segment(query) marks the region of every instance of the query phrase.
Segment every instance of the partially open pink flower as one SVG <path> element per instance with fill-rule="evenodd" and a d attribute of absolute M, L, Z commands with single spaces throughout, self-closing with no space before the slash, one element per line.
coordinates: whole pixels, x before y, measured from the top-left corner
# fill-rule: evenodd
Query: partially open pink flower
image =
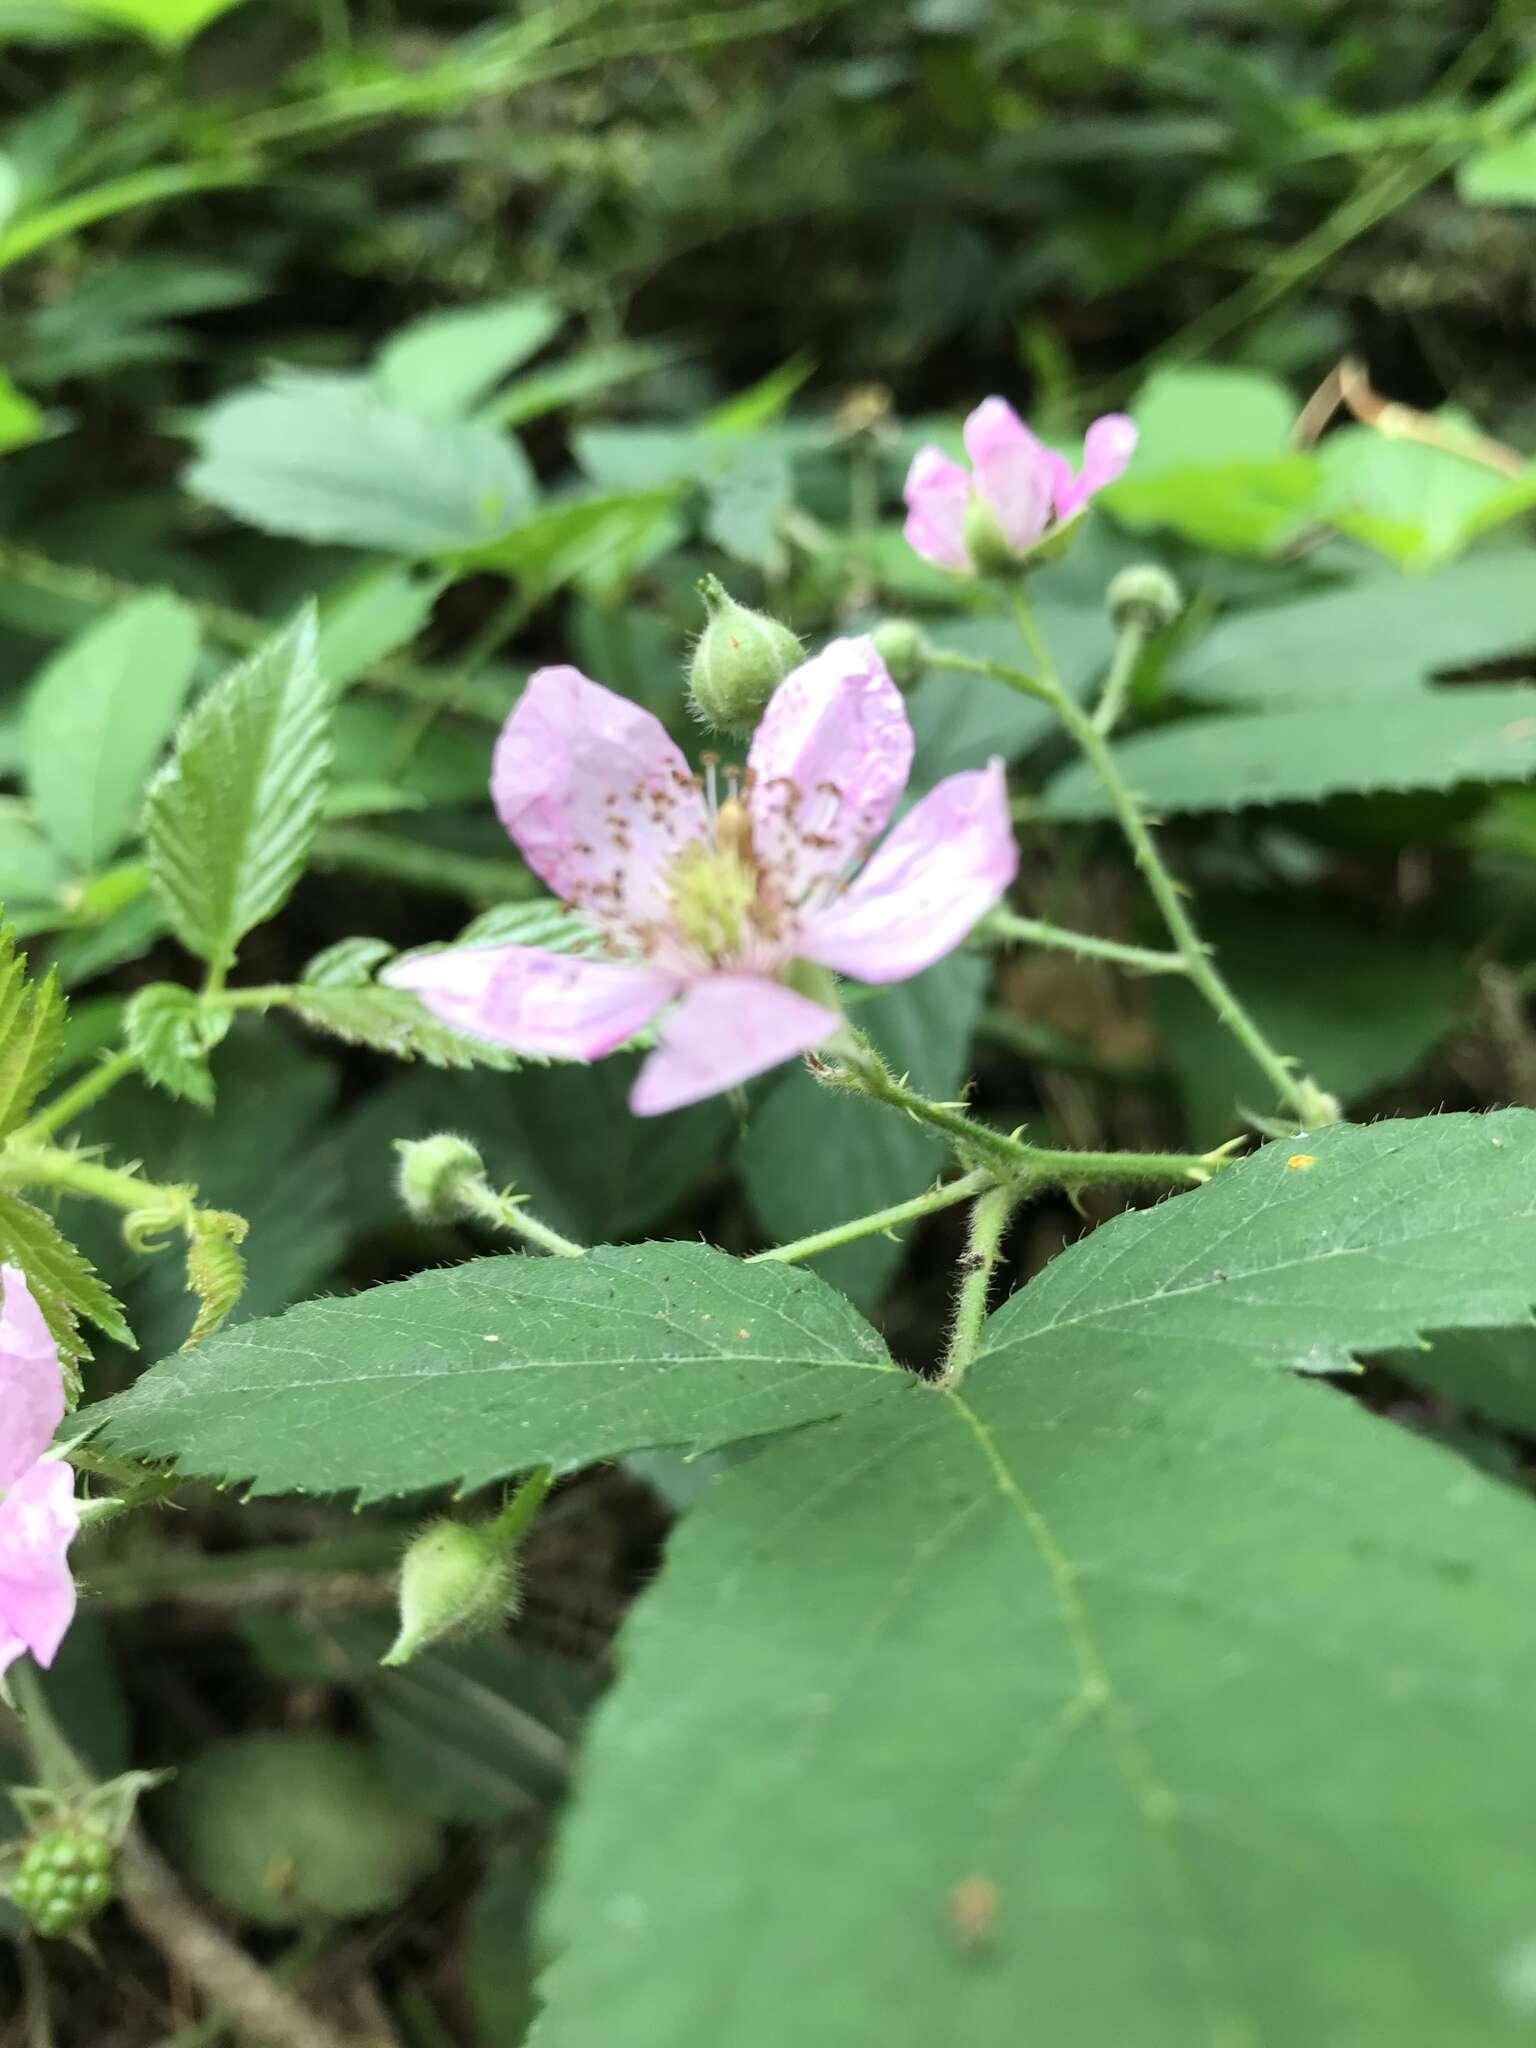
<path fill-rule="evenodd" d="M 1040 443 L 1006 400 L 989 396 L 966 420 L 963 439 L 972 466 L 969 471 L 930 443 L 917 451 L 903 488 L 908 515 L 904 534 L 915 551 L 939 567 L 970 574 L 976 567 L 966 525 L 974 503 L 985 509 L 1008 551 L 1023 556 L 1052 526 L 1068 519 L 1125 471 L 1136 446 L 1137 429 L 1129 419 L 1116 413 L 1098 418 L 1086 432 L 1082 468 L 1075 473 L 1064 459 Z"/>
<path fill-rule="evenodd" d="M 74 1615 L 75 1591 L 65 1555 L 79 1524 L 70 1466 L 43 1458 L 66 1408 L 57 1350 L 23 1275 L 10 1265 L 0 1268 L 4 1299 L 0 1307 L 0 1545 L 0 1675 L 25 1651 L 46 1667 L 52 1660 Z"/>
<path fill-rule="evenodd" d="M 1018 865 L 1001 763 L 948 778 L 914 806 L 869 860 L 864 857 L 889 820 L 909 777 L 914 741 L 901 697 L 869 639 L 838 640 L 791 672 L 770 700 L 742 774 L 725 771 L 723 800 L 711 768 L 707 788 L 654 716 L 566 666 L 538 670 L 506 723 L 495 753 L 491 791 L 502 821 L 539 877 L 604 936 L 611 959 L 572 958 L 514 944 L 455 950 L 405 960 L 386 975 L 460 1030 L 522 1052 L 591 1061 L 617 1048 L 665 1009 L 658 1048 L 648 1057 L 630 1098 L 636 1114 L 665 1112 L 722 1091 L 830 1038 L 841 1022 L 835 1011 L 784 984 L 784 969 L 802 960 L 878 983 L 908 978 L 952 950 L 1009 886 Z"/>

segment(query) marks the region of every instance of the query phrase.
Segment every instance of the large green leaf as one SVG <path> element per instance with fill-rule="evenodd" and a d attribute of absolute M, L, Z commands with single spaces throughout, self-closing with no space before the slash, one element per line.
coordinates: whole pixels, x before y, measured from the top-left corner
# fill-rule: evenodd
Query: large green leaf
<path fill-rule="evenodd" d="M 1536 689 L 1483 686 L 1402 693 L 1388 704 L 1375 697 L 1182 721 L 1126 738 L 1117 749 L 1125 778 L 1154 813 L 1201 812 L 1289 802 L 1315 803 L 1333 795 L 1452 789 L 1458 785 L 1522 781 L 1536 772 Z M 1062 822 L 1110 816 L 1110 802 L 1089 765 L 1079 762 L 1051 781 L 1040 801 L 1043 815 Z"/>
<path fill-rule="evenodd" d="M 995 1317 L 961 1396 L 897 1382 L 874 1407 L 781 1441 L 723 1477 L 674 1534 L 666 1574 L 629 1626 L 624 1678 L 599 1714 L 545 1925 L 558 1948 L 537 2048 L 622 2039 L 629 2048 L 773 2048 L 798 2038 L 825 2048 L 1010 2048 L 1034 2038 L 1058 2048 L 1244 2048 L 1348 2042 L 1351 2048 L 1501 2048 L 1530 2038 L 1530 1864 L 1536 1797 L 1525 1765 L 1536 1647 L 1518 1621 L 1536 1599 L 1536 1516 L 1518 1495 L 1284 1367 L 1325 1366 L 1431 1326 L 1525 1319 L 1536 1270 L 1536 1115 L 1510 1112 L 1321 1133 L 1309 1168 L 1276 1145 L 1199 1192 L 1118 1219 L 1063 1255 Z"/>
<path fill-rule="evenodd" d="M 365 381 L 351 377 L 295 377 L 224 399 L 201 419 L 198 458 L 185 477 L 192 494 L 265 531 L 316 542 L 334 542 L 419 559 L 463 554 L 491 542 L 531 511 L 537 494 L 533 474 L 519 445 L 502 431 L 469 422 L 429 418 L 380 398 Z"/>
<path fill-rule="evenodd" d="M 320 821 L 331 762 L 329 691 L 316 661 L 316 627 L 312 607 L 244 664 L 231 671 L 199 701 L 178 735 L 174 756 L 151 785 L 146 808 L 146 842 L 155 888 L 177 935 L 190 950 L 216 965 L 227 965 L 244 934 L 276 913 L 298 879 Z"/>
<path fill-rule="evenodd" d="M 1410 685 L 1434 673 L 1520 650 L 1536 672 L 1536 554 L 1525 548 L 1492 550 L 1426 579 L 1380 573 L 1335 590 L 1235 613 L 1179 659 L 1172 679 L 1180 694 L 1212 701 L 1310 704 L 1326 712 L 1347 697 L 1400 698 Z"/>
<path fill-rule="evenodd" d="M 145 782 L 174 725 L 195 667 L 199 637 L 195 615 L 175 598 L 154 594 L 130 602 L 78 636 L 48 662 L 30 689 L 25 718 L 26 774 L 39 821 L 50 838 L 83 870 L 94 870 L 129 836 L 137 820 Z"/>
<path fill-rule="evenodd" d="M 543 1462 L 565 1471 L 636 1449 L 666 1445 L 701 1450 L 799 1425 L 875 1398 L 894 1371 L 878 1337 L 835 1292 L 811 1275 L 776 1266 L 747 1266 L 703 1245 L 659 1243 L 624 1249 L 602 1247 L 577 1260 L 507 1256 L 429 1273 L 345 1300 L 307 1303 L 274 1321 L 240 1326 L 166 1360 L 100 1413 L 115 1446 L 175 1458 L 191 1473 L 254 1479 L 256 1491 L 354 1489 L 367 1500 L 457 1481 L 470 1488 Z"/>

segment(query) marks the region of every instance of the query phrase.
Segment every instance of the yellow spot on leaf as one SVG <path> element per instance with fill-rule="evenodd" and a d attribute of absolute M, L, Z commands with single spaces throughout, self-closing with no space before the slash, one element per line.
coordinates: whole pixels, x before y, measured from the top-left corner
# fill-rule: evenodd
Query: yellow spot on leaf
<path fill-rule="evenodd" d="M 1287 1158 L 1286 1165 L 1289 1170 L 1308 1170 L 1316 1163 L 1314 1154 L 1298 1153 Z"/>

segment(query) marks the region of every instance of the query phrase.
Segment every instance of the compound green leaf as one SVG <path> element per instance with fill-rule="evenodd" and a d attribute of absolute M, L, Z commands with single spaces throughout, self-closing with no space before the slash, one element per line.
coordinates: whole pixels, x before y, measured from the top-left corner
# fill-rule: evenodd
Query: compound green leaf
<path fill-rule="evenodd" d="M 1476 686 L 1438 691 L 1406 691 L 1388 704 L 1370 695 L 1329 705 L 1285 706 L 1239 715 L 1184 720 L 1127 738 L 1117 749 L 1125 778 L 1154 813 L 1192 813 L 1291 802 L 1314 803 L 1339 794 L 1447 790 L 1463 785 L 1521 782 L 1536 772 L 1536 689 Z M 1042 815 L 1061 822 L 1094 819 L 1111 814 L 1103 787 L 1087 764 L 1080 762 L 1050 782 L 1040 801 Z"/>
<path fill-rule="evenodd" d="M 39 821 L 50 838 L 83 871 L 95 870 L 130 836 L 137 821 L 146 780 L 174 726 L 193 675 L 199 640 L 196 618 L 187 606 L 167 595 L 153 594 L 130 602 L 69 642 L 43 669 L 30 690 L 25 717 L 26 774 Z"/>
<path fill-rule="evenodd" d="M 521 1064 L 518 1054 L 476 1039 L 439 1022 L 414 994 L 376 984 L 297 986 L 285 990 L 283 1004 L 317 1031 L 349 1043 L 367 1046 L 402 1060 L 423 1060 L 429 1065 L 446 1068 L 485 1066 L 508 1072 Z"/>
<path fill-rule="evenodd" d="M 929 2047 L 1010 2048 L 1034 2038 L 1058 2048 L 1253 2048 L 1330 2041 L 1361 2048 L 1516 2047 L 1531 2028 L 1530 1850 L 1536 1799 L 1525 1763 L 1536 1647 L 1518 1621 L 1536 1598 L 1536 1516 L 1516 1493 L 1286 1367 L 1331 1365 L 1428 1327 L 1526 1318 L 1536 1263 L 1536 1115 L 1512 1112 L 1326 1131 L 1310 1141 L 1311 1167 L 1276 1145 L 1194 1194 L 1118 1218 L 1061 1257 L 996 1316 L 960 1396 L 895 1382 L 876 1405 L 771 1445 L 721 1478 L 674 1533 L 665 1574 L 629 1625 L 624 1677 L 598 1714 L 544 1925 L 556 1952 L 537 2048 L 622 2038 L 629 2048 Z"/>
<path fill-rule="evenodd" d="M 126 1007 L 122 1023 L 128 1047 L 135 1055 L 147 1081 L 171 1094 L 211 1109 L 214 1099 L 214 1085 L 208 1065 L 208 1052 L 228 1028 L 229 1012 L 209 1012 L 194 992 L 177 984 L 153 982 L 137 992 Z"/>
<path fill-rule="evenodd" d="M 316 660 L 316 626 L 312 607 L 247 661 L 230 672 L 200 700 L 181 728 L 173 756 L 151 785 L 146 806 L 146 844 L 154 886 L 177 935 L 188 949 L 216 965 L 227 965 L 244 935 L 279 910 L 301 873 L 322 814 L 331 762 L 331 697 Z"/>
<path fill-rule="evenodd" d="M 456 556 L 487 545 L 532 511 L 536 496 L 534 475 L 518 443 L 496 428 L 463 421 L 430 418 L 381 398 L 364 379 L 290 375 L 270 387 L 236 393 L 205 414 L 198 429 L 199 456 L 184 480 L 192 494 L 265 531 L 314 542 L 333 542 L 422 560 Z"/>
<path fill-rule="evenodd" d="M 895 1372 L 879 1339 L 844 1300 L 812 1275 L 774 1266 L 749 1266 L 703 1245 L 659 1243 L 627 1248 L 602 1247 L 578 1259 L 506 1256 L 436 1271 L 344 1300 L 306 1303 L 271 1321 L 242 1325 L 162 1362 L 119 1399 L 98 1410 L 116 1446 L 175 1458 L 188 1472 L 253 1480 L 257 1491 L 354 1489 L 367 1500 L 458 1481 L 469 1489 L 543 1462 L 563 1472 L 636 1449 L 666 1445 L 701 1450 L 803 1424 L 875 1398 Z"/>
<path fill-rule="evenodd" d="M 1347 697 L 1397 698 L 1428 676 L 1517 651 L 1528 655 L 1536 641 L 1536 558 L 1529 549 L 1502 548 L 1479 554 L 1434 575 L 1415 579 L 1384 572 L 1339 588 L 1233 614 L 1178 660 L 1173 680 L 1179 694 L 1213 702 L 1315 705 L 1325 712 Z"/>
<path fill-rule="evenodd" d="M 61 1049 L 65 1012 L 55 973 L 51 970 L 40 982 L 29 979 L 26 958 L 16 953 L 12 931 L 0 926 L 0 1133 L 7 1133 L 22 1123 L 49 1077 Z"/>
<path fill-rule="evenodd" d="M 413 323 L 386 343 L 378 359 L 375 373 L 387 398 L 428 418 L 444 420 L 462 417 L 500 381 L 536 353 L 558 330 L 564 317 L 559 306 L 538 294 L 523 294 L 498 302 L 435 314 Z"/>

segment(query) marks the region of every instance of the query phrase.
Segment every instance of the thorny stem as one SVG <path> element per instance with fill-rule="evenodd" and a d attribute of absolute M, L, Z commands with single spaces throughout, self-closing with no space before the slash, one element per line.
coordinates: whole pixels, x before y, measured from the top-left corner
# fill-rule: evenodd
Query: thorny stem
<path fill-rule="evenodd" d="M 466 1180 L 459 1193 L 467 1211 L 492 1227 L 509 1231 L 542 1250 L 561 1257 L 574 1258 L 585 1256 L 586 1248 L 561 1234 L 529 1213 L 518 1196 L 494 1190 L 486 1183 Z"/>
<path fill-rule="evenodd" d="M 988 1168 L 978 1168 L 970 1173 L 901 1203 L 855 1218 L 843 1224 L 752 1255 L 746 1263 L 796 1263 L 872 1235 L 882 1234 L 968 1200 L 995 1185 L 995 1177 Z"/>
<path fill-rule="evenodd" d="M 1135 946 L 1073 930 L 999 909 L 989 914 L 973 936 L 983 943 L 992 940 L 1030 945 L 1069 952 L 1083 958 L 1101 960 L 1153 974 L 1183 974 L 1188 971 L 1183 955 L 1176 952 Z"/>
<path fill-rule="evenodd" d="M 994 1275 L 1008 1223 L 1019 1198 L 1017 1189 L 999 1185 L 981 1196 L 972 1208 L 967 1251 L 963 1259 L 950 1336 L 938 1384 L 950 1391 L 960 1384 L 978 1352 Z"/>
<path fill-rule="evenodd" d="M 34 1144 L 50 1136 L 62 1126 L 72 1121 L 137 1068 L 137 1058 L 131 1051 L 121 1050 L 101 1062 L 45 1105 L 43 1109 L 14 1133 L 12 1143 Z"/>
<path fill-rule="evenodd" d="M 1274 1049 L 1220 972 L 1184 906 L 1180 887 L 1165 865 L 1136 800 L 1123 779 L 1106 736 L 1063 685 L 1052 664 L 1027 603 L 1017 595 L 1014 607 L 1020 628 L 1039 673 L 1032 674 L 995 662 L 980 662 L 930 646 L 926 652 L 931 665 L 987 674 L 1051 705 L 1094 768 L 1109 797 L 1115 816 L 1174 942 L 1187 975 L 1305 1127 L 1336 1121 L 1338 1107 L 1310 1077 L 1293 1074 L 1291 1062 Z"/>
<path fill-rule="evenodd" d="M 1062 1150 L 1037 1147 L 976 1121 L 960 1106 L 932 1101 L 894 1077 L 874 1049 L 849 1027 L 846 1041 L 838 1046 L 832 1059 L 817 1060 L 812 1069 L 825 1084 L 855 1092 L 899 1110 L 945 1133 L 961 1161 L 974 1169 L 983 1164 L 993 1179 L 1010 1185 L 1017 1195 L 1050 1183 L 1076 1188 L 1099 1182 L 1129 1180 L 1205 1182 L 1228 1161 L 1229 1147 L 1200 1155 Z"/>
<path fill-rule="evenodd" d="M 215 2007 L 224 2009 L 253 2039 L 271 2048 L 342 2048 L 340 2037 L 301 2001 L 279 1985 L 203 1914 L 135 1822 L 130 1826 L 118 1852 L 117 1877 L 123 1904 L 136 1925 Z M 93 1780 L 54 1720 L 38 1675 L 27 1658 L 14 1665 L 9 1677 L 38 1780 L 63 1799 L 76 1799 L 91 1788 Z"/>

